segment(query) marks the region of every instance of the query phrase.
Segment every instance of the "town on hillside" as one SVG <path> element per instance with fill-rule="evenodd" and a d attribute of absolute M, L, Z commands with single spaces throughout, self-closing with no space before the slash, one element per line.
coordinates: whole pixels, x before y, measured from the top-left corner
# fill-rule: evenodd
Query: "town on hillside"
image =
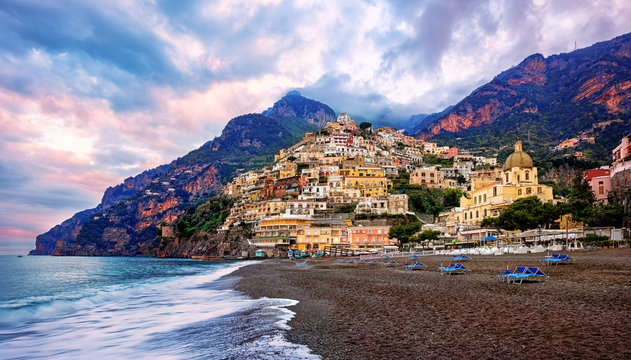
<path fill-rule="evenodd" d="M 390 127 L 372 129 L 369 123 L 356 124 L 347 113 L 341 113 L 335 122 L 330 122 L 320 132 L 306 133 L 301 141 L 277 154 L 273 164 L 259 170 L 241 173 L 225 186 L 224 194 L 236 200 L 221 229 L 245 223 L 253 225 L 254 235 L 250 240 L 260 256 L 286 256 L 290 252 L 316 255 L 381 251 L 400 248 L 404 241 L 409 248 L 440 249 L 479 246 L 490 242 L 544 242 L 583 239 L 589 232 L 615 240 L 627 236 L 621 229 L 610 228 L 587 229 L 584 223 L 561 217 L 555 229 L 541 227 L 509 231 L 489 226 L 485 219 L 497 219 L 500 214 L 520 199 L 536 197 L 542 203 L 563 203 L 565 199 L 554 196 L 552 187 L 539 183 L 537 168 L 519 140 L 514 145 L 514 151 L 503 164 L 498 164 L 496 158 L 473 155 L 458 148 L 440 147 L 435 143 L 418 140 Z M 628 188 L 631 177 L 631 134 L 628 134 L 613 152 L 613 162 L 610 168 L 589 170 L 584 177 L 598 202 L 606 203 L 617 188 Z M 420 190 L 432 192 L 433 196 L 427 197 Z"/>

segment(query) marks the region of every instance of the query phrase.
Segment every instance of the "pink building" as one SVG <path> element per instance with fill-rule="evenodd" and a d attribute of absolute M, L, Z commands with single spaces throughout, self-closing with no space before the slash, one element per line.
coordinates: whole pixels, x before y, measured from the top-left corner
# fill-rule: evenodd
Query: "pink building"
<path fill-rule="evenodd" d="M 454 147 L 453 147 L 441 154 L 441 157 L 448 159 L 450 159 L 456 156 L 458 156 L 458 148 Z"/>
<path fill-rule="evenodd" d="M 589 170 L 585 173 L 585 179 L 588 183 L 593 193 L 598 201 L 605 201 L 606 203 L 610 190 L 611 192 L 611 183 L 610 179 L 611 169 L 593 169 Z"/>

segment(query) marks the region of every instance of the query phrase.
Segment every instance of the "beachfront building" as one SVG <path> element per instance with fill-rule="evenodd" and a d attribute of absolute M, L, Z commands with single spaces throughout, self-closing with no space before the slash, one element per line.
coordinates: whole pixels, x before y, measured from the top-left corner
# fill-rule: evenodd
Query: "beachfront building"
<path fill-rule="evenodd" d="M 349 244 L 352 248 L 359 248 L 363 249 L 372 248 L 378 248 L 389 245 L 397 245 L 396 240 L 389 239 L 388 234 L 390 226 L 352 226 L 348 228 Z"/>
<path fill-rule="evenodd" d="M 284 251 L 290 248 L 295 248 L 298 232 L 311 224 L 310 216 L 293 215 L 295 216 L 283 216 L 261 219 L 255 229 L 255 236 L 250 240 L 251 244 L 259 248 L 272 249 L 276 251 Z"/>
<path fill-rule="evenodd" d="M 332 246 L 337 246 L 348 243 L 348 225 L 350 224 L 350 220 L 346 221 L 331 219 L 324 220 L 313 220 L 310 225 L 298 230 L 297 235 L 296 242 L 298 250 L 311 250 L 315 252 L 329 248 Z"/>
<path fill-rule="evenodd" d="M 553 201 L 553 195 L 552 188 L 538 183 L 537 170 L 528 154 L 522 150 L 522 143 L 518 140 L 515 145 L 515 151 L 506 160 L 503 168 L 499 175 L 499 181 L 494 181 L 470 191 L 460 199 L 460 207 L 455 209 L 448 213 L 441 214 L 440 218 L 444 221 L 463 224 L 479 224 L 483 218 L 497 216 L 515 200 L 522 197 L 536 196 L 543 202 Z"/>

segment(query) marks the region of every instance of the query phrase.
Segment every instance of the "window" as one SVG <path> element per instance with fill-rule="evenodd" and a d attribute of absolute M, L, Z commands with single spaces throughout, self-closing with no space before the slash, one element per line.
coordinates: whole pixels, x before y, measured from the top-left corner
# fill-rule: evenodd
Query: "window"
<path fill-rule="evenodd" d="M 599 194 L 604 194 L 604 189 L 603 185 L 599 185 Z"/>
<path fill-rule="evenodd" d="M 487 197 L 485 193 L 483 196 L 483 201 L 486 202 L 486 199 Z"/>
<path fill-rule="evenodd" d="M 505 176 L 507 184 L 509 181 L 509 176 L 508 172 Z"/>
<path fill-rule="evenodd" d="M 517 178 L 517 183 L 521 182 L 520 181 L 520 176 L 518 173 Z"/>
<path fill-rule="evenodd" d="M 430 173 L 430 177 L 434 177 L 434 173 Z"/>
<path fill-rule="evenodd" d="M 497 196 L 497 187 L 493 187 L 493 196 Z"/>
<path fill-rule="evenodd" d="M 543 191 L 544 190 L 540 187 L 537 187 L 537 193 L 541 194 Z"/>
<path fill-rule="evenodd" d="M 529 173 L 527 170 L 525 173 L 525 180 L 528 181 L 529 179 Z"/>
<path fill-rule="evenodd" d="M 526 188 L 526 194 L 531 194 L 531 188 Z"/>
<path fill-rule="evenodd" d="M 479 216 L 479 212 L 480 211 L 476 210 L 476 218 L 480 217 Z"/>
<path fill-rule="evenodd" d="M 522 195 L 522 189 L 518 189 L 518 195 Z"/>
<path fill-rule="evenodd" d="M 486 218 L 487 214 L 487 209 L 484 209 L 484 215 Z"/>
<path fill-rule="evenodd" d="M 464 213 L 464 219 L 467 220 L 467 213 Z"/>

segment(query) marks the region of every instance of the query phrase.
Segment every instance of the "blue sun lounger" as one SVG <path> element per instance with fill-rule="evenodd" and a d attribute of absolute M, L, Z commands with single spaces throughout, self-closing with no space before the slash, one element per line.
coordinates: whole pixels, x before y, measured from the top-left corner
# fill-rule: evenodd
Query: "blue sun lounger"
<path fill-rule="evenodd" d="M 507 283 L 521 284 L 525 281 L 529 282 L 532 281 L 540 282 L 546 280 L 548 276 L 544 273 L 537 267 L 529 267 L 517 266 L 513 272 L 503 274 L 499 275 L 501 279 L 505 279 Z"/>
<path fill-rule="evenodd" d="M 413 259 L 418 259 L 418 256 L 414 254 L 413 255 L 408 258 L 408 259 L 412 260 Z"/>
<path fill-rule="evenodd" d="M 382 262 L 382 266 L 395 266 L 398 264 L 393 260 L 391 260 L 387 262 Z"/>
<path fill-rule="evenodd" d="M 420 270 L 428 268 L 423 264 L 421 262 L 417 261 L 418 262 L 413 262 L 415 263 L 405 265 L 405 267 L 409 270 Z"/>
<path fill-rule="evenodd" d="M 563 254 L 553 254 L 550 256 L 546 256 L 546 258 L 539 260 L 541 261 L 545 264 L 548 265 L 552 265 L 565 264 L 569 263 L 573 261 L 573 259 L 567 255 Z"/>
<path fill-rule="evenodd" d="M 471 258 L 464 254 L 460 255 L 454 255 L 454 261 L 466 261 L 471 260 L 469 259 Z"/>
<path fill-rule="evenodd" d="M 464 273 L 469 270 L 460 263 L 452 263 L 447 267 L 440 267 L 437 269 L 441 272 L 441 276 L 442 275 L 448 274 L 447 275 Z"/>

